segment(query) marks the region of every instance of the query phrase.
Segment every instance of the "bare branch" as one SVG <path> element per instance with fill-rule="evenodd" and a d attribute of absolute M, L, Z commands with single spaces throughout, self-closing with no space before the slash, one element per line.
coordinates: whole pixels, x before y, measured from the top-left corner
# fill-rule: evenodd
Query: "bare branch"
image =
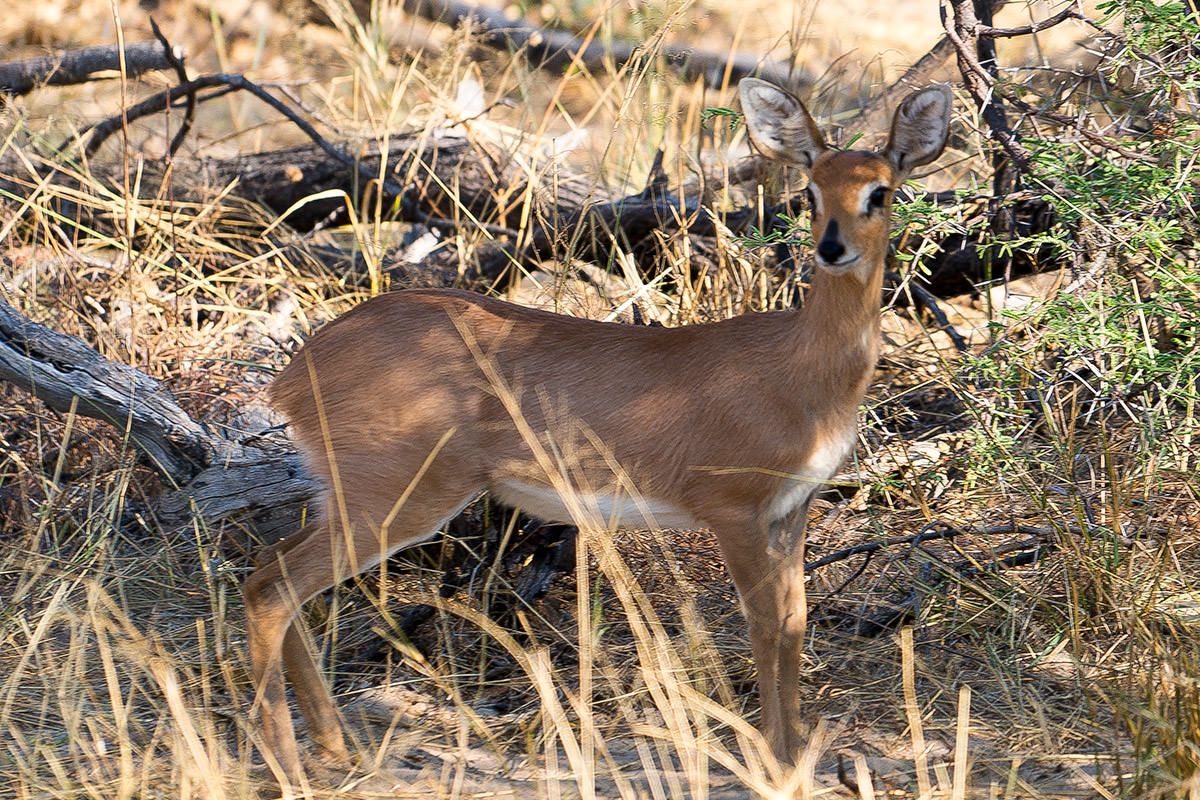
<path fill-rule="evenodd" d="M 1073 527 L 1044 527 L 1010 524 L 968 529 L 958 528 L 947 523 L 937 521 L 929 523 L 918 535 L 891 538 L 883 541 L 871 542 L 840 550 L 805 564 L 805 570 L 809 571 L 859 555 L 871 555 L 881 550 L 904 545 L 914 548 L 927 541 L 938 540 L 952 540 L 964 535 L 988 536 L 1018 534 L 1035 537 L 1039 543 L 1050 543 L 1058 541 L 1062 535 L 1081 535 L 1082 531 Z"/>
<path fill-rule="evenodd" d="M 159 496 L 152 511 L 162 524 L 179 524 L 197 513 L 209 520 L 249 517 L 265 536 L 295 529 L 299 506 L 316 495 L 318 484 L 304 468 L 298 455 L 288 447 L 272 446 L 254 447 L 228 440 L 193 419 L 158 381 L 135 368 L 108 360 L 81 339 L 55 331 L 31 321 L 0 299 L 0 381 L 9 381 L 60 413 L 75 412 L 107 423 L 126 435 L 130 445 L 145 455 L 151 465 L 176 488 Z"/>
<path fill-rule="evenodd" d="M 977 31 L 982 27 L 969 0 L 948 0 L 953 14 L 943 15 L 944 28 L 957 53 L 960 70 L 966 87 L 974 99 L 993 136 L 1003 149 L 1015 167 L 1023 173 L 1029 174 L 1034 171 L 1032 157 L 1008 124 L 1001 109 L 994 100 L 995 79 L 980 63 L 976 55 Z"/>
<path fill-rule="evenodd" d="M 85 151 L 90 155 L 98 149 L 101 143 L 128 122 L 164 110 L 178 99 L 195 93 L 197 89 L 220 86 L 249 92 L 273 108 L 293 123 L 325 152 L 350 169 L 357 171 L 369 181 L 379 180 L 380 176 L 348 155 L 319 134 L 313 126 L 285 103 L 274 96 L 264 88 L 240 75 L 232 74 L 215 74 L 194 79 L 159 93 L 84 131 L 81 135 L 92 133 Z M 382 187 L 387 194 L 402 204 L 409 202 L 404 194 L 403 187 L 386 178 L 381 181 Z"/>
<path fill-rule="evenodd" d="M 167 155 L 168 159 L 175 154 L 190 131 L 192 126 L 197 105 L 196 90 L 191 90 L 187 95 L 186 109 L 184 118 L 170 144 Z M 182 57 L 177 55 L 175 51 L 153 18 L 149 18 L 153 33 L 162 46 L 165 55 L 176 74 L 180 84 L 184 84 L 189 81 Z"/>

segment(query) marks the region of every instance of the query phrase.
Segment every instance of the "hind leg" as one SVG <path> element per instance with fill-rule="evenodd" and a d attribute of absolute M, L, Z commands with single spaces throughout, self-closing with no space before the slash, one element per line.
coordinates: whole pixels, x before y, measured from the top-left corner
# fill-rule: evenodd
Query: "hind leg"
<path fill-rule="evenodd" d="M 321 676 L 319 668 L 297 625 L 301 623 L 298 611 L 286 629 L 282 646 L 282 655 L 286 672 L 294 685 L 308 687 L 307 691 L 296 691 L 296 698 L 310 729 L 310 736 L 333 760 L 347 764 L 351 758 L 344 742 L 340 720 L 330 694 Z M 327 528 L 319 523 L 307 527 L 287 538 L 265 548 L 257 557 L 257 565 L 261 567 L 272 563 L 313 536 L 325 535 Z M 259 582 L 272 580 L 269 573 L 259 577 Z"/>
<path fill-rule="evenodd" d="M 394 551 L 429 538 L 474 496 L 475 489 L 464 485 L 458 493 L 437 492 L 382 511 L 360 511 L 357 519 L 387 519 L 385 531 L 367 521 L 348 531 L 323 522 L 310 526 L 273 550 L 272 556 L 249 576 L 244 587 L 250 655 L 265 746 L 277 763 L 272 768 L 283 783 L 298 787 L 304 776 L 292 721 L 288 710 L 284 666 L 314 741 L 334 757 L 348 759 L 340 718 L 325 681 L 299 630 L 293 628 L 298 611 L 311 597 L 374 565 Z"/>
<path fill-rule="evenodd" d="M 333 716 L 336 737 L 340 743 L 341 731 L 331 699 L 298 632 L 290 630 L 297 613 L 309 598 L 333 585 L 335 581 L 331 570 L 336 560 L 325 523 L 317 523 L 306 528 L 281 547 L 249 576 L 244 585 L 244 593 L 250 656 L 253 676 L 257 690 L 255 704 L 258 708 L 268 763 L 273 759 L 272 769 L 283 784 L 299 788 L 303 775 L 292 721 L 288 707 L 284 673 L 285 651 L 289 669 L 299 667 L 292 679 L 298 679 L 297 695 L 304 694 L 306 701 L 318 715 Z M 325 733 L 326 742 L 331 742 L 335 734 Z"/>

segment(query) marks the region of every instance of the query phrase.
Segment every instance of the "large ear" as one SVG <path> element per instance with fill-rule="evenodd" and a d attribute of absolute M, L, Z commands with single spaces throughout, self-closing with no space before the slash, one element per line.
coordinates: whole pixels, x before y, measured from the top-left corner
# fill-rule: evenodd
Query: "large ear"
<path fill-rule="evenodd" d="M 743 78 L 739 84 L 739 94 L 750 138 L 758 150 L 768 157 L 810 169 L 818 156 L 826 150 L 826 144 L 820 130 L 801 102 L 789 93 L 770 83 L 756 78 Z"/>
<path fill-rule="evenodd" d="M 934 161 L 942 153 L 948 137 L 953 95 L 949 87 L 944 85 L 934 85 L 911 94 L 900 104 L 895 113 L 887 147 L 883 154 L 904 178 L 915 167 Z"/>

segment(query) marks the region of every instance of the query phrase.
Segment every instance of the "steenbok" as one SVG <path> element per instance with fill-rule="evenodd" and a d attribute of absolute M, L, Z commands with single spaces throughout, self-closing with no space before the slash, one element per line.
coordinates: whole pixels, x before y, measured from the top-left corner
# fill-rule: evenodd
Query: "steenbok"
<path fill-rule="evenodd" d="M 801 310 L 744 315 L 710 324 L 670 328 L 601 323 L 526 308 L 464 291 L 415 289 L 378 296 L 329 324 L 306 344 L 271 386 L 272 401 L 289 419 L 295 442 L 325 487 L 322 515 L 270 550 L 244 584 L 249 644 L 267 759 L 283 784 L 299 785 L 303 773 L 286 694 L 285 665 L 312 739 L 332 757 L 349 759 L 336 707 L 294 621 L 302 604 L 340 581 L 365 571 L 398 550 L 428 539 L 482 491 L 545 520 L 572 521 L 571 508 L 591 508 L 615 526 L 712 529 L 740 596 L 755 661 L 763 728 L 780 760 L 792 761 L 801 747 L 799 673 L 806 617 L 802 546 L 809 498 L 838 470 L 856 443 L 856 412 L 877 364 L 881 286 L 889 244 L 889 219 L 893 193 L 914 168 L 937 159 L 946 143 L 953 95 L 940 85 L 910 94 L 896 111 L 887 145 L 881 153 L 830 150 L 806 108 L 793 96 L 762 80 L 746 79 L 738 87 L 750 136 L 758 151 L 808 172 L 816 259 L 808 300 Z"/>

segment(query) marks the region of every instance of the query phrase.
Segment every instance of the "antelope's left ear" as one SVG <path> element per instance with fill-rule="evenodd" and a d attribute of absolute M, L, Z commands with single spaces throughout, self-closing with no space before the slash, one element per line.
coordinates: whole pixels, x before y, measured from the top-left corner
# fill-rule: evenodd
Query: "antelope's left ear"
<path fill-rule="evenodd" d="M 944 85 L 934 85 L 910 94 L 896 110 L 887 146 L 883 154 L 893 165 L 903 180 L 915 167 L 932 162 L 942 154 L 948 137 L 953 95 L 949 87 Z"/>

